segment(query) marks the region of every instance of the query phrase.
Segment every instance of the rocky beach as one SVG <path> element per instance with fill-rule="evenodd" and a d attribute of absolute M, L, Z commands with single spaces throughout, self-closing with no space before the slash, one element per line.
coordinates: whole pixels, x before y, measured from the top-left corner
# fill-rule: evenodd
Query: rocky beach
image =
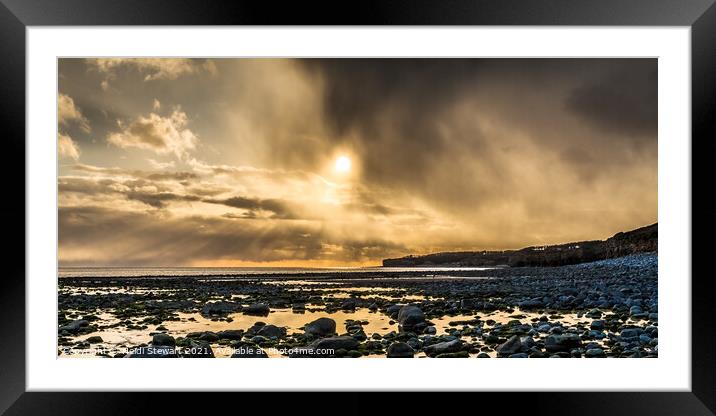
<path fill-rule="evenodd" d="M 409 270 L 354 269 L 343 272 L 303 271 L 297 273 L 206 276 L 150 276 L 144 277 L 100 276 L 63 277 L 59 279 L 58 357 L 259 358 L 342 357 L 362 358 L 649 358 L 658 356 L 658 258 L 655 251 L 583 263 L 551 267 L 439 268 L 416 268 Z"/>

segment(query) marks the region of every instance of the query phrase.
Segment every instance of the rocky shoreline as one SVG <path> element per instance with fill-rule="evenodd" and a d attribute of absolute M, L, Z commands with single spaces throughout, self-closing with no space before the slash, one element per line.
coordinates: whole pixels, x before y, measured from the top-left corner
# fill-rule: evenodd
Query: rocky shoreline
<path fill-rule="evenodd" d="M 645 253 L 561 267 L 516 267 L 465 271 L 447 270 L 433 271 L 342 273 L 303 273 L 295 275 L 212 278 L 182 277 L 140 278 L 102 277 L 63 278 L 59 280 L 58 355 L 68 357 L 87 355 L 102 357 L 221 357 L 244 358 L 286 357 L 390 357 L 479 358 L 658 357 L 657 253 Z"/>
<path fill-rule="evenodd" d="M 501 265 L 515 267 L 535 266 L 548 267 L 576 264 L 626 256 L 639 253 L 654 252 L 658 251 L 658 222 L 651 225 L 624 232 L 620 232 L 605 240 L 579 241 L 554 245 L 525 247 L 517 250 L 491 251 L 456 252 L 445 252 L 383 260 L 383 266 L 393 267 L 420 266 L 487 266 L 491 267 Z"/>

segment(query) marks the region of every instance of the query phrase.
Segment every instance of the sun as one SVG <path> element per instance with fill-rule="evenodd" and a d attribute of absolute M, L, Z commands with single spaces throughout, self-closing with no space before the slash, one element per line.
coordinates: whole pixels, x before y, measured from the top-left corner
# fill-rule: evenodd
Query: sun
<path fill-rule="evenodd" d="M 340 156 L 336 159 L 335 164 L 335 170 L 338 172 L 342 173 L 346 173 L 350 171 L 351 167 L 351 159 L 346 156 Z"/>

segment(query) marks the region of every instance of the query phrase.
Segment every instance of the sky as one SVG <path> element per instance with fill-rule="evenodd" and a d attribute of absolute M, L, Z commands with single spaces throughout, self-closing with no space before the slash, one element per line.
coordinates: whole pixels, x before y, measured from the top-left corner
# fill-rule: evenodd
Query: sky
<path fill-rule="evenodd" d="M 379 265 L 383 258 L 442 251 L 495 250 L 596 239 L 657 222 L 657 59 L 294 59 L 74 58 L 58 60 L 59 261 L 61 266 L 255 266 L 318 267 Z"/>

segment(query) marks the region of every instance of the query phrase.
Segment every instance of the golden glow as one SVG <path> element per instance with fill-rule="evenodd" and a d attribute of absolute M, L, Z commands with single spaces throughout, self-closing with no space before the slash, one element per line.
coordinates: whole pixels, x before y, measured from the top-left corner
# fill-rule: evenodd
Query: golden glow
<path fill-rule="evenodd" d="M 343 156 L 339 156 L 336 160 L 335 165 L 335 170 L 340 173 L 346 173 L 350 171 L 351 169 L 351 162 L 350 158 L 344 155 Z"/>

